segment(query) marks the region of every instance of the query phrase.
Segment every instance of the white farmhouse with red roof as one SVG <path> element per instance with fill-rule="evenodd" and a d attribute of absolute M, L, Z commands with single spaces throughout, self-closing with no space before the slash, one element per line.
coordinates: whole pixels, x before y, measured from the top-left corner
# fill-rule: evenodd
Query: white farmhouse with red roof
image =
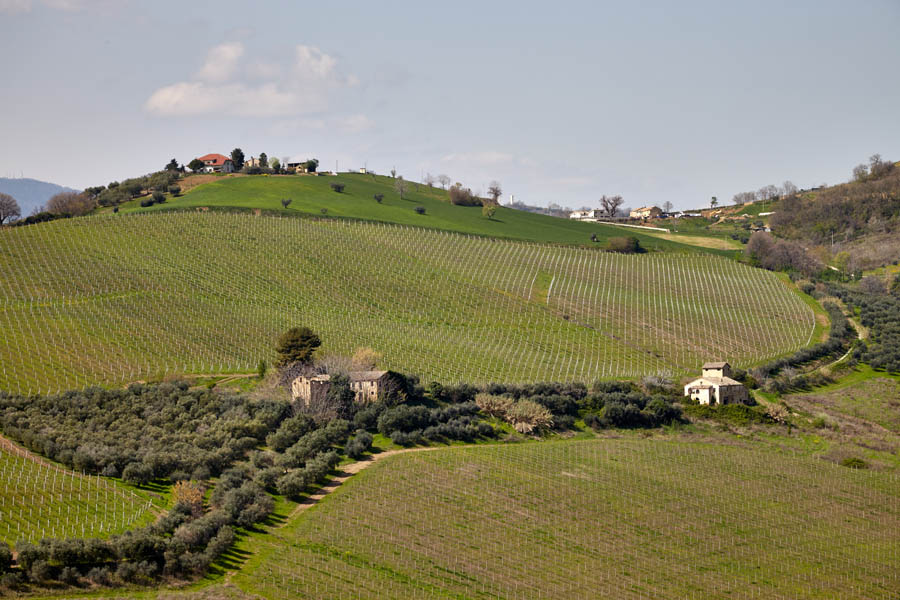
<path fill-rule="evenodd" d="M 224 155 L 212 153 L 198 158 L 204 163 L 203 172 L 210 173 L 216 172 L 231 173 L 234 171 L 233 163 L 232 159 Z"/>

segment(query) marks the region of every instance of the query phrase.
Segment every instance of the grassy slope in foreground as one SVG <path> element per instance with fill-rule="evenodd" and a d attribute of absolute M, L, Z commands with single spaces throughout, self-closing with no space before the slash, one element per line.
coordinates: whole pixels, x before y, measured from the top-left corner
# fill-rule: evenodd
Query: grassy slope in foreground
<path fill-rule="evenodd" d="M 444 382 L 592 381 L 598 378 L 634 377 L 661 372 L 692 374 L 707 359 L 722 357 L 741 367 L 808 345 L 814 322 L 812 310 L 773 274 L 710 255 L 659 253 L 630 256 L 572 247 L 539 245 L 356 221 L 325 221 L 239 214 L 170 212 L 133 215 L 110 215 L 60 221 L 0 232 L 0 255 L 9 266 L 0 283 L 0 389 L 21 392 L 50 392 L 99 383 L 122 383 L 172 373 L 209 373 L 253 370 L 261 358 L 271 362 L 275 338 L 288 327 L 303 323 L 314 328 L 324 340 L 323 350 L 348 354 L 361 345 L 383 352 L 385 366 Z"/>
<path fill-rule="evenodd" d="M 612 226 L 586 223 L 500 207 L 493 219 L 484 218 L 481 207 L 455 206 L 446 201 L 447 191 L 419 184 L 418 192 L 411 182 L 402 200 L 394 189 L 395 180 L 389 177 L 354 174 L 342 174 L 337 176 L 250 176 L 222 177 L 192 189 L 182 197 L 171 199 L 165 204 L 137 210 L 145 211 L 168 210 L 173 208 L 220 207 L 259 209 L 293 215 L 303 214 L 321 216 L 325 208 L 329 217 L 352 218 L 416 226 L 471 234 L 542 242 L 591 245 L 590 236 L 595 232 L 601 244 L 611 237 L 628 235 L 638 237 L 645 248 L 665 250 L 698 251 L 695 247 L 645 235 L 639 230 L 624 230 Z M 334 182 L 346 185 L 343 193 L 336 193 L 330 187 Z M 292 199 L 290 206 L 285 210 L 280 202 L 283 197 Z M 426 210 L 424 215 L 417 214 L 413 209 L 422 205 Z M 383 194 L 384 198 L 380 204 L 373 199 L 374 194 Z"/>
<path fill-rule="evenodd" d="M 823 597 L 888 598 L 897 588 L 900 569 L 895 532 L 900 528 L 899 481 L 890 474 L 852 470 L 821 461 L 742 447 L 668 441 L 604 440 L 458 448 L 397 455 L 364 470 L 322 503 L 271 537 L 260 539 L 260 555 L 231 580 L 245 590 L 271 598 L 380 598 L 535 597 L 696 598 Z"/>

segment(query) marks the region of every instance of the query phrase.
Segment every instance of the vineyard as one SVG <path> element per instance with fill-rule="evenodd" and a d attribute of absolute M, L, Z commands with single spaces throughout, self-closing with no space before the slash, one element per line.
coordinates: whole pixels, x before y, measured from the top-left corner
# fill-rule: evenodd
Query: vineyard
<path fill-rule="evenodd" d="M 108 537 L 151 521 L 158 511 L 151 497 L 101 477 L 81 475 L 52 464 L 0 439 L 0 540 L 13 544 L 20 541 L 37 542 L 42 539 L 61 539 L 75 537 Z"/>
<path fill-rule="evenodd" d="M 482 382 L 579 381 L 660 373 L 694 373 L 702 362 L 719 357 L 743 367 L 809 344 L 816 324 L 812 310 L 775 275 L 722 258 L 697 254 L 620 255 L 592 250 L 507 241 L 389 225 L 214 213 L 168 213 L 88 217 L 0 231 L 0 256 L 6 268 L 0 287 L 0 389 L 21 393 L 47 393 L 99 383 L 117 384 L 175 373 L 220 373 L 252 370 L 261 359 L 271 360 L 275 337 L 287 327 L 305 323 L 324 339 L 323 351 L 345 353 L 364 345 L 383 353 L 385 367 L 418 374 L 425 380 Z"/>
<path fill-rule="evenodd" d="M 606 440 L 460 448 L 402 454 L 379 462 L 350 480 L 323 503 L 266 540 L 254 565 L 232 579 L 243 589 L 271 598 L 808 598 L 828 597 L 893 598 L 900 583 L 900 551 L 896 534 L 900 528 L 899 481 L 896 474 L 856 471 L 813 459 L 732 446 L 684 441 Z"/>

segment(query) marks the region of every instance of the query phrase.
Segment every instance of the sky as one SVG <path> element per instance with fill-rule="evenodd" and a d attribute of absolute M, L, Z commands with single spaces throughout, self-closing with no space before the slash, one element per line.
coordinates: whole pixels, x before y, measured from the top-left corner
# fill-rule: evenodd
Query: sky
<path fill-rule="evenodd" d="M 601 195 L 621 194 L 630 207 L 670 202 L 683 209 L 731 199 L 734 194 L 789 180 L 803 188 L 847 181 L 853 167 L 876 153 L 900 161 L 900 0 L 705 2 L 491 2 L 277 2 L 90 0 L 0 0 L 0 176 L 25 176 L 82 189 L 159 170 L 173 157 L 182 163 L 209 152 L 228 154 L 237 146 L 248 156 L 319 158 L 324 169 L 396 171 L 410 180 L 443 173 L 478 192 L 497 179 L 508 198 L 534 205 L 598 206 Z"/>

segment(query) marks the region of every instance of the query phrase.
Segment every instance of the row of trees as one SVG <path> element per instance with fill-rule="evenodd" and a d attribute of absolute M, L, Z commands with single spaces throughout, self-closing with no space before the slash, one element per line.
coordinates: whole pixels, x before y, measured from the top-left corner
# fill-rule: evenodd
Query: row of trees
<path fill-rule="evenodd" d="M 178 184 L 181 174 L 179 170 L 172 170 L 167 167 L 165 170 L 140 177 L 128 179 L 121 182 L 114 181 L 106 185 L 89 187 L 80 192 L 72 191 L 60 192 L 51 197 L 45 205 L 35 210 L 33 214 L 25 219 L 19 220 L 18 224 L 26 225 L 62 217 L 75 217 L 89 214 L 99 206 L 115 206 L 139 197 L 149 196 L 155 204 L 164 200 L 167 193 L 177 197 L 182 190 Z M 7 194 L 0 193 L 0 224 L 17 221 L 21 216 L 21 209 L 16 199 Z"/>
<path fill-rule="evenodd" d="M 769 201 L 781 198 L 795 195 L 800 190 L 792 181 L 786 181 L 780 186 L 770 184 L 762 187 L 756 191 L 741 192 L 734 195 L 733 200 L 733 204 L 740 205 L 752 203 L 758 201 Z"/>

